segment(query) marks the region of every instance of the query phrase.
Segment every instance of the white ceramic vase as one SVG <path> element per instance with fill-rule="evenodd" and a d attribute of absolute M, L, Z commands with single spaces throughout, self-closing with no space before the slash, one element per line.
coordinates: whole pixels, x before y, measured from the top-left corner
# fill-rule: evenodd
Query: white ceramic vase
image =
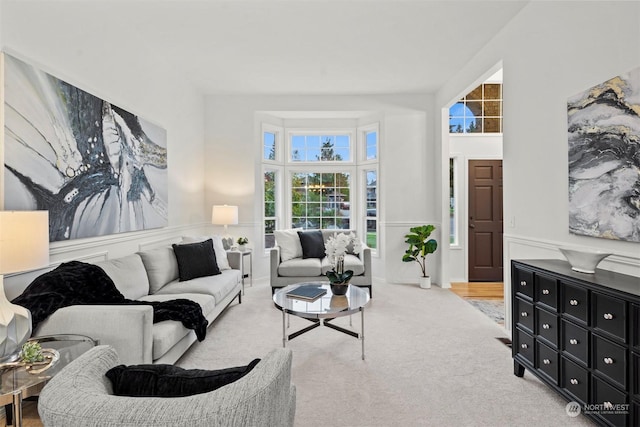
<path fill-rule="evenodd" d="M 431 280 L 430 276 L 422 277 L 423 276 L 419 277 L 419 284 L 420 288 L 424 289 L 428 289 L 431 288 Z"/>

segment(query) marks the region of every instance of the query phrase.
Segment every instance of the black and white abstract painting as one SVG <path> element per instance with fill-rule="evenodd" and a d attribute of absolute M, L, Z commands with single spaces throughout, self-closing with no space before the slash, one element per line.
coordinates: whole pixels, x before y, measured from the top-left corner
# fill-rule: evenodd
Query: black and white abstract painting
<path fill-rule="evenodd" d="M 575 234 L 627 241 L 640 242 L 640 66 L 628 73 L 615 77 L 568 99 L 569 190 L 569 231 Z"/>
<path fill-rule="evenodd" d="M 4 54 L 4 94 L 5 116 L 4 151 L 4 209 L 9 210 L 49 210 L 51 242 L 163 227 L 168 223 L 166 131 L 159 127 L 129 112 L 38 69 L 8 54 Z"/>

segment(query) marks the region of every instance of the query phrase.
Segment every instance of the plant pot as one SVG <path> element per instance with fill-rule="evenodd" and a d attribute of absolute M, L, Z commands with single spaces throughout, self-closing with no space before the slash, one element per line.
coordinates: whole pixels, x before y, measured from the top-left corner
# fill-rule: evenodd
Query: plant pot
<path fill-rule="evenodd" d="M 347 292 L 349 287 L 349 283 L 345 283 L 331 283 L 330 285 L 332 293 L 335 296 L 341 296 L 346 295 Z"/>
<path fill-rule="evenodd" d="M 430 276 L 425 276 L 427 277 L 420 277 L 419 280 L 419 284 L 420 288 L 427 289 L 431 288 L 431 280 Z"/>
<path fill-rule="evenodd" d="M 241 252 L 245 252 L 247 248 L 246 249 L 246 244 L 242 244 L 238 245 L 238 250 Z"/>

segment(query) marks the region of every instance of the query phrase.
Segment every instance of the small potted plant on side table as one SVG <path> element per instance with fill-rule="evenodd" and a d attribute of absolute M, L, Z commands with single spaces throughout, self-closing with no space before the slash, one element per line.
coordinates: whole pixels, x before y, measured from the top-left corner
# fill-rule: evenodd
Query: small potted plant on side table
<path fill-rule="evenodd" d="M 246 246 L 249 242 L 248 238 L 246 237 L 240 237 L 237 239 L 238 249 L 241 252 L 245 252 L 246 250 Z"/>
<path fill-rule="evenodd" d="M 431 225 L 424 225 L 422 226 L 414 227 L 410 228 L 410 233 L 405 235 L 405 243 L 409 243 L 409 247 L 403 256 L 402 261 L 405 262 L 410 262 L 414 261 L 418 263 L 421 269 L 422 275 L 419 283 L 421 288 L 427 289 L 431 287 L 431 278 L 427 275 L 426 264 L 426 256 L 435 252 L 437 248 L 437 243 L 435 239 L 429 239 L 431 233 L 435 230 L 435 226 Z"/>

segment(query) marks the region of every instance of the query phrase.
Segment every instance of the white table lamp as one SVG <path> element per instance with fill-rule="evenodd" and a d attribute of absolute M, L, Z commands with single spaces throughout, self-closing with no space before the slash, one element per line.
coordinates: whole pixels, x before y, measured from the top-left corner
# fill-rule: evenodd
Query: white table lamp
<path fill-rule="evenodd" d="M 220 205 L 214 205 L 212 211 L 212 224 L 217 225 L 224 225 L 224 231 L 223 242 L 225 245 L 225 249 L 229 249 L 233 244 L 233 240 L 228 233 L 228 225 L 233 225 L 238 224 L 238 206 Z"/>
<path fill-rule="evenodd" d="M 23 343 L 30 337 L 32 329 L 31 314 L 26 308 L 13 304 L 7 299 L 4 288 L 3 278 L 4 274 L 20 272 L 49 266 L 49 224 L 47 211 L 0 211 L 0 362 L 10 361 L 17 357 Z"/>

